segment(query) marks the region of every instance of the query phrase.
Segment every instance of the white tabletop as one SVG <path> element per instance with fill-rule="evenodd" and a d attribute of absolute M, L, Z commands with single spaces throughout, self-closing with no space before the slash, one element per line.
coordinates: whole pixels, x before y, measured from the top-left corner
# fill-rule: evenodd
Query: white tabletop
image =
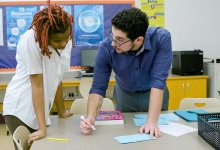
<path fill-rule="evenodd" d="M 71 140 L 70 142 L 50 141 L 45 138 L 34 142 L 31 148 L 31 150 L 76 150 L 144 150 L 148 149 L 155 150 L 176 150 L 174 149 L 183 150 L 215 150 L 198 135 L 198 131 L 187 134 L 177 137 L 176 137 L 163 133 L 161 137 L 155 140 L 134 143 L 126 144 L 121 144 L 114 139 L 114 137 L 118 136 L 134 134 L 138 133 L 139 127 L 135 126 L 132 120 L 134 113 L 124 113 L 123 116 L 124 116 L 125 124 L 123 125 L 110 125 L 96 126 L 96 131 L 94 131 L 93 135 L 81 135 L 79 127 L 80 119 L 80 115 L 75 115 L 69 118 L 62 119 L 58 119 L 57 116 L 52 117 L 52 126 L 48 127 L 47 133 L 47 137 L 66 138 L 70 138 Z M 197 128 L 197 122 L 189 123 L 181 119 L 178 122 L 189 126 Z"/>

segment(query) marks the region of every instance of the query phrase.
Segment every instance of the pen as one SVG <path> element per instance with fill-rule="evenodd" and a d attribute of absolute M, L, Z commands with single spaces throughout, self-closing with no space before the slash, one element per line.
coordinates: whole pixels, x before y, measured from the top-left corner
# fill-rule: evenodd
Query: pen
<path fill-rule="evenodd" d="M 48 140 L 60 141 L 69 142 L 71 141 L 71 139 L 65 138 L 45 138 Z"/>
<path fill-rule="evenodd" d="M 83 115 L 80 117 L 82 120 L 83 121 L 88 125 L 88 124 L 84 116 Z M 91 128 L 94 130 L 96 130 L 94 126 L 92 124 Z"/>

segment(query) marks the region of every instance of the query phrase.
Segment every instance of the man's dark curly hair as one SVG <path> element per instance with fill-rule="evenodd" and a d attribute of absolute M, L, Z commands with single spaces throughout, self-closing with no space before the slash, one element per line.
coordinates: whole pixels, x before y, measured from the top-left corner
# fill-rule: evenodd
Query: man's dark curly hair
<path fill-rule="evenodd" d="M 132 39 L 130 40 L 135 40 L 137 37 L 141 36 L 145 37 L 145 34 L 147 30 L 149 24 L 147 15 L 139 9 L 137 8 L 128 8 L 130 9 L 126 9 L 116 15 L 111 21 L 113 26 L 122 31 L 126 33 L 128 38 Z"/>

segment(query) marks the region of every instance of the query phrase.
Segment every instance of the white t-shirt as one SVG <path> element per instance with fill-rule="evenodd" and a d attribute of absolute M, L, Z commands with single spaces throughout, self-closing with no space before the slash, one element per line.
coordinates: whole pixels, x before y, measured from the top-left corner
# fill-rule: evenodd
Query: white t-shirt
<path fill-rule="evenodd" d="M 23 36 L 21 37 L 17 46 L 16 61 L 17 59 L 16 73 L 8 85 L 3 103 L 3 115 L 13 115 L 17 117 L 30 127 L 37 130 L 39 128 L 38 123 L 34 109 L 32 99 L 32 91 L 30 79 L 30 75 L 35 74 L 43 74 L 43 80 L 45 113 L 46 124 L 48 125 L 52 124 L 49 118 L 49 113 L 54 101 L 55 96 L 57 88 L 61 81 L 64 73 L 66 71 L 70 68 L 70 61 L 72 45 L 71 39 L 67 44 L 64 50 L 60 51 L 60 57 L 56 52 L 50 45 L 49 49 L 52 53 L 50 57 L 42 55 L 39 46 L 39 44 L 35 42 L 34 33 L 32 29 L 25 32 Z"/>

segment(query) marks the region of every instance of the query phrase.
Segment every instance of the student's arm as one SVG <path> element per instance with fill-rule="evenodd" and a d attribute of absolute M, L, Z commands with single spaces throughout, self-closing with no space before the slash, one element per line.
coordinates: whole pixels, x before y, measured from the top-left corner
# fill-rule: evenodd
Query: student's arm
<path fill-rule="evenodd" d="M 149 107 L 147 123 L 139 129 L 139 132 L 142 133 L 151 133 L 149 134 L 156 136 L 154 137 L 159 137 L 160 135 L 160 131 L 158 127 L 158 120 L 161 110 L 162 105 L 163 97 L 164 90 L 159 89 L 155 88 L 153 88 L 151 89 L 150 98 Z"/>
<path fill-rule="evenodd" d="M 46 130 L 45 113 L 44 105 L 43 88 L 43 75 L 41 74 L 33 74 L 35 75 L 30 75 L 31 86 L 32 90 L 32 99 L 34 108 L 38 123 L 39 127 L 38 131 L 32 133 L 29 137 L 28 143 L 31 144 L 32 144 L 32 142 L 38 139 L 44 138 L 46 134 Z"/>
<path fill-rule="evenodd" d="M 103 99 L 103 97 L 101 95 L 97 94 L 90 94 L 88 100 L 88 104 L 87 108 L 88 114 L 87 113 L 88 118 L 87 116 L 87 122 L 90 124 L 87 124 L 83 121 L 81 121 L 80 125 L 81 133 L 87 135 L 92 133 L 92 130 L 91 125 L 94 125 L 95 121 L 95 118 L 98 113 L 100 110 L 102 105 Z"/>
<path fill-rule="evenodd" d="M 62 82 L 61 82 L 58 87 L 56 93 L 55 99 L 56 109 L 57 107 L 59 117 L 64 118 L 68 117 L 72 115 L 72 113 L 69 113 L 71 112 L 65 110 L 63 95 L 63 89 Z"/>

